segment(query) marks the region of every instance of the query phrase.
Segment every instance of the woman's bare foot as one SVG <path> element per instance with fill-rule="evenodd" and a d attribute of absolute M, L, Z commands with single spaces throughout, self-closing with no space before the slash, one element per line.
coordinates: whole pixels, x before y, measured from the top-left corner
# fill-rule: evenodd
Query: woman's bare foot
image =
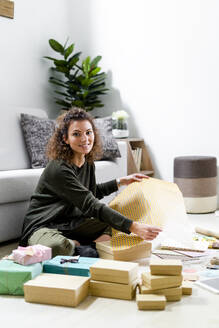
<path fill-rule="evenodd" d="M 104 234 L 102 235 L 95 240 L 93 241 L 96 242 L 102 242 L 111 240 L 111 236 L 107 235 L 108 234 Z"/>

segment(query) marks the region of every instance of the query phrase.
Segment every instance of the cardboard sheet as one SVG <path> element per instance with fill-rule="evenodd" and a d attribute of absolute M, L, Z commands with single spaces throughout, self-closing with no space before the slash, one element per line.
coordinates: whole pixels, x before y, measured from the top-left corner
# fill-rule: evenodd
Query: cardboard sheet
<path fill-rule="evenodd" d="M 193 234 L 193 230 L 187 216 L 182 194 L 176 184 L 153 178 L 145 179 L 141 182 L 132 183 L 125 189 L 111 202 L 109 206 L 134 221 L 150 224 L 162 227 L 164 231 L 160 235 L 162 235 L 162 239 L 171 238 L 192 247 L 193 243 L 192 234 Z M 120 249 L 127 248 L 142 242 L 142 239 L 132 234 L 128 235 L 113 229 L 112 244 L 113 248 Z"/>

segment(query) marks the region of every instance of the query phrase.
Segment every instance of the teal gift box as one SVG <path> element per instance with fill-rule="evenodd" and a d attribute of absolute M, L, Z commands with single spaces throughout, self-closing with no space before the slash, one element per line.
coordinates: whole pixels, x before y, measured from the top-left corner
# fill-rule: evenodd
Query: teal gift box
<path fill-rule="evenodd" d="M 38 263 L 26 266 L 15 263 L 13 261 L 9 260 L 1 260 L 0 263 L 0 294 L 15 295 L 24 295 L 23 284 L 29 280 L 33 279 L 35 277 L 41 273 L 42 273 L 42 264 Z"/>
<path fill-rule="evenodd" d="M 84 257 L 80 257 L 78 261 L 79 262 L 74 263 L 68 262 L 61 264 L 63 258 L 65 260 L 70 260 L 74 257 L 70 256 L 57 256 L 50 260 L 48 260 L 43 262 L 43 272 L 45 273 L 64 274 L 78 276 L 82 276 L 89 277 L 90 275 L 90 266 L 97 262 L 99 260 L 98 258 Z"/>

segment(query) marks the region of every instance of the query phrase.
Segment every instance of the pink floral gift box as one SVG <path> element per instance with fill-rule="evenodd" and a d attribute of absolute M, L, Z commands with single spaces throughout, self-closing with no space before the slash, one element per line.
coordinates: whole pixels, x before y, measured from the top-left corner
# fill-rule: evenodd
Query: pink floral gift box
<path fill-rule="evenodd" d="M 11 258 L 13 261 L 22 265 L 28 265 L 41 262 L 47 260 L 51 259 L 52 255 L 52 251 L 51 248 L 39 244 L 37 245 L 30 246 L 24 247 L 18 246 L 18 248 L 12 251 L 12 255 Z"/>

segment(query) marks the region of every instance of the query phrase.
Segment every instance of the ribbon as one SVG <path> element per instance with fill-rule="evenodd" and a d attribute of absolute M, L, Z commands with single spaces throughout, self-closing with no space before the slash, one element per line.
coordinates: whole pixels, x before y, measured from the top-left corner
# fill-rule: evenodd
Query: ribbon
<path fill-rule="evenodd" d="M 69 259 L 61 258 L 60 260 L 60 264 L 71 263 L 78 263 L 79 261 L 80 255 Z"/>

